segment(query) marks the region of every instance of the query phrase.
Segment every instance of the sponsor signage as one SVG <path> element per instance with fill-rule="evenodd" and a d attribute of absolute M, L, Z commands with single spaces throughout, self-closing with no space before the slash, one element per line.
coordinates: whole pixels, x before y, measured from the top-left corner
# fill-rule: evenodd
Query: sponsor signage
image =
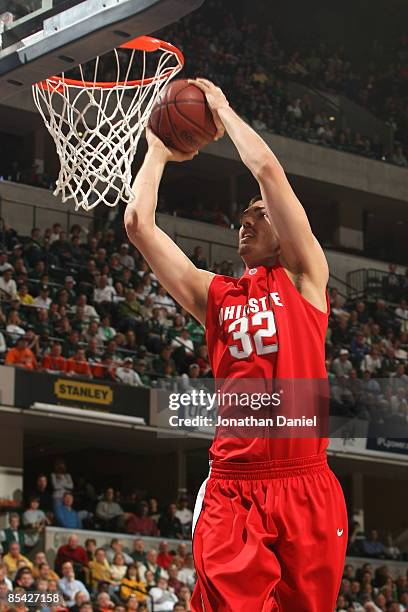
<path fill-rule="evenodd" d="M 86 410 L 92 410 L 108 412 L 115 414 L 143 418 L 148 425 L 149 419 L 149 403 L 150 389 L 134 387 L 115 383 L 105 382 L 100 383 L 92 380 L 59 376 L 46 373 L 33 372 L 16 368 L 15 373 L 16 380 L 15 389 L 15 405 L 22 408 L 28 408 L 35 403 L 55 404 L 70 407 L 77 407 Z"/>

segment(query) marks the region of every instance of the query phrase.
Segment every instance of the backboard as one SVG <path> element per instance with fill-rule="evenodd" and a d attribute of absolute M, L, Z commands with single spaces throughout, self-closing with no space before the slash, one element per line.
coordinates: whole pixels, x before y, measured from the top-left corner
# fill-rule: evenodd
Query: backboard
<path fill-rule="evenodd" d="M 141 35 L 152 33 L 165 26 L 180 19 L 200 6 L 205 0 L 0 0 L 0 101 L 16 94 L 24 88 L 28 88 L 34 83 L 54 74 L 58 74 L 105 53 L 131 39 Z"/>

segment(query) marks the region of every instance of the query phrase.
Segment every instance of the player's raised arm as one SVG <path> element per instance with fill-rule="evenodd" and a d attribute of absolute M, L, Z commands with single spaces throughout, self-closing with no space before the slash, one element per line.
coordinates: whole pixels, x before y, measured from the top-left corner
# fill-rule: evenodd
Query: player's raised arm
<path fill-rule="evenodd" d="M 147 129 L 147 138 L 149 147 L 143 164 L 137 175 L 133 186 L 134 200 L 127 206 L 124 219 L 126 229 L 129 239 L 142 254 L 160 282 L 178 303 L 201 322 L 205 324 L 205 318 L 208 288 L 214 274 L 197 268 L 176 244 L 156 225 L 155 216 L 159 186 L 165 166 L 168 161 L 185 161 L 195 156 L 181 153 L 166 148 L 160 140 L 151 132 Z"/>
<path fill-rule="evenodd" d="M 325 289 L 328 278 L 328 266 L 323 252 L 312 231 L 304 209 L 291 187 L 280 163 L 263 139 L 232 110 L 223 92 L 211 82 L 204 79 L 197 79 L 192 82 L 202 89 L 216 118 L 222 122 L 227 132 L 237 148 L 242 160 L 259 183 L 264 204 L 278 236 L 282 262 L 295 275 L 305 275 L 319 289 Z"/>

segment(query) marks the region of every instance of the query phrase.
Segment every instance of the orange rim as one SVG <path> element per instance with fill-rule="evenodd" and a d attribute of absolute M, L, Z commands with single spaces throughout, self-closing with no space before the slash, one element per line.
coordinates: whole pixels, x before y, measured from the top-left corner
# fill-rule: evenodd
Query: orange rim
<path fill-rule="evenodd" d="M 113 82 L 97 81 L 85 81 L 60 77 L 62 76 L 52 76 L 35 84 L 40 88 L 50 90 L 58 90 L 63 84 L 85 88 L 103 88 L 107 89 L 117 87 L 134 87 L 142 85 L 148 85 L 157 80 L 164 80 L 177 70 L 177 66 L 165 70 L 161 75 L 137 80 Z M 177 58 L 180 67 L 184 67 L 184 55 L 177 47 L 166 41 L 148 36 L 140 36 L 121 45 L 119 48 L 123 48 L 151 52 L 160 50 L 172 52 Z"/>

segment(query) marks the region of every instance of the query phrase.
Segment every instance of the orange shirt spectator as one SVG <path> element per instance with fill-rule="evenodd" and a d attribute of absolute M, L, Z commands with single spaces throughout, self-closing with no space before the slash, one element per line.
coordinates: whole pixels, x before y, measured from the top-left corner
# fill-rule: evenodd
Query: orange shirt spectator
<path fill-rule="evenodd" d="M 45 354 L 43 360 L 43 369 L 52 372 L 65 372 L 67 367 L 67 360 L 61 355 L 62 349 L 61 344 L 55 341 L 52 347 L 50 353 Z"/>
<path fill-rule="evenodd" d="M 26 338 L 22 337 L 17 340 L 15 347 L 8 350 L 6 357 L 5 364 L 10 365 L 19 366 L 31 370 L 35 370 L 37 367 L 37 361 L 35 356 L 32 350 L 27 347 L 27 343 Z"/>
<path fill-rule="evenodd" d="M 85 355 L 85 351 L 82 349 L 78 349 L 74 356 L 68 359 L 66 363 L 66 372 L 92 378 L 92 374 L 90 366 L 87 361 Z"/>

